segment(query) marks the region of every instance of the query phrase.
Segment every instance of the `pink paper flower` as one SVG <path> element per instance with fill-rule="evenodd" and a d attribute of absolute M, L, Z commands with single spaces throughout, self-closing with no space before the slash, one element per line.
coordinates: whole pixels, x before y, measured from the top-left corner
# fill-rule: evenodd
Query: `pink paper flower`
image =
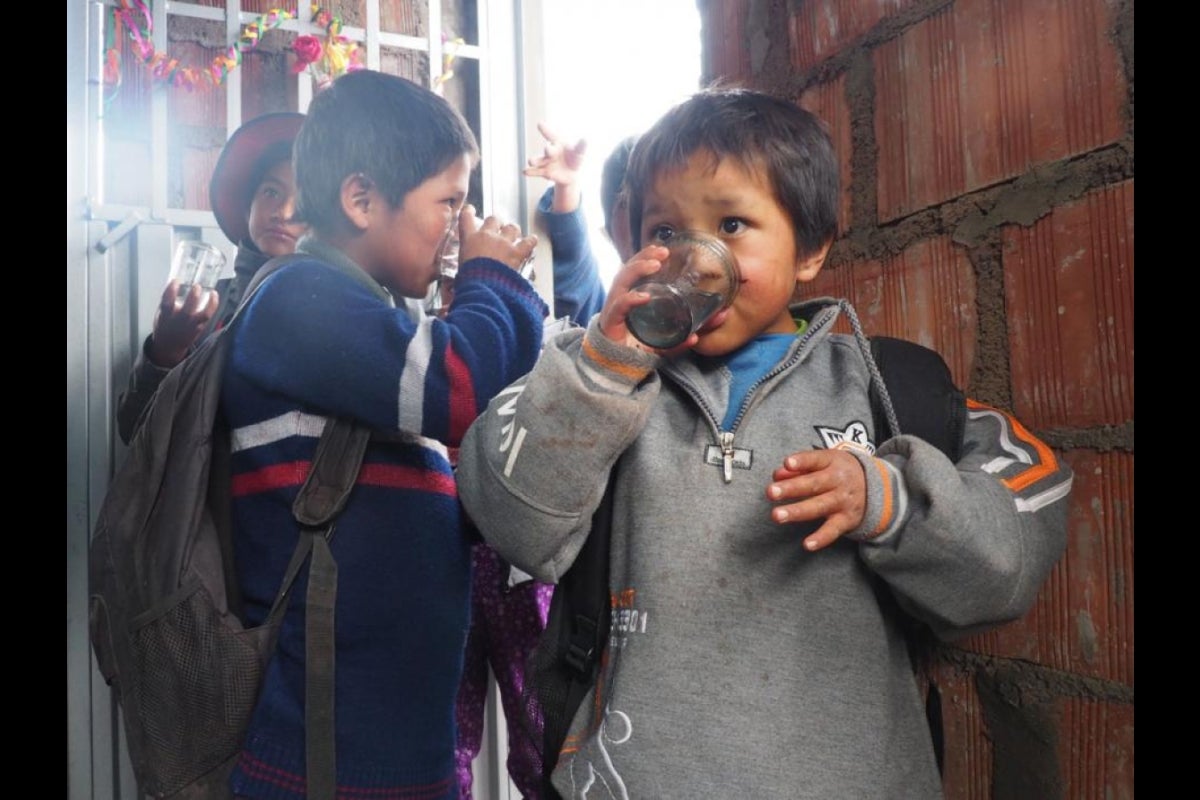
<path fill-rule="evenodd" d="M 299 73 L 311 64 L 321 58 L 325 46 L 318 37 L 311 35 L 300 35 L 294 40 L 292 48 L 296 55 L 297 61 L 293 68 L 294 72 Z"/>

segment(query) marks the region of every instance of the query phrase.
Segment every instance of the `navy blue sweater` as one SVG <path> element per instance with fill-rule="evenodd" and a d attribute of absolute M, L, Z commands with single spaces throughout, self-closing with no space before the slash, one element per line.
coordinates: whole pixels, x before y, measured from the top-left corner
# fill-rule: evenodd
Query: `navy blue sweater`
<path fill-rule="evenodd" d="M 470 260 L 459 272 L 454 303 L 445 319 L 414 320 L 351 262 L 313 242 L 328 264 L 315 258 L 290 265 L 268 279 L 243 313 L 224 380 L 222 410 L 232 429 L 235 557 L 250 626 L 264 621 L 298 537 L 290 506 L 306 476 L 327 414 L 349 416 L 392 434 L 389 440 L 373 440 L 330 545 L 339 570 L 336 612 L 336 745 L 339 797 L 402 800 L 456 798 L 454 708 L 467 626 L 470 573 L 468 542 L 447 446 L 456 446 L 470 423 L 498 390 L 529 370 L 538 356 L 546 307 L 529 284 L 504 265 L 485 259 Z M 295 589 L 231 785 L 234 793 L 256 798 L 305 797 L 303 575 Z"/>

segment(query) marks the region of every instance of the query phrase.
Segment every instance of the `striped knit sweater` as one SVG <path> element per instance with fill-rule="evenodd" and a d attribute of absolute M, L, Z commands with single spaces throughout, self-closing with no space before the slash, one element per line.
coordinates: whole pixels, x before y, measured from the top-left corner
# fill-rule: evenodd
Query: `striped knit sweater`
<path fill-rule="evenodd" d="M 267 280 L 245 311 L 224 378 L 222 412 L 232 428 L 235 555 L 249 625 L 263 622 L 298 537 L 290 506 L 306 476 L 327 414 L 350 416 L 393 435 L 369 445 L 361 473 L 330 543 L 339 571 L 336 613 L 336 741 L 339 797 L 379 800 L 431 800 L 456 797 L 454 708 L 467 626 L 470 573 L 468 543 L 447 446 L 456 447 L 469 424 L 499 389 L 530 369 L 538 355 L 546 307 L 531 286 L 504 265 L 482 258 L 465 263 L 458 274 L 455 302 L 445 320 L 416 321 L 346 257 L 311 240 L 301 249 L 321 256 L 291 264 Z M 295 589 L 231 785 L 234 794 L 256 798 L 304 798 L 304 575 Z"/>

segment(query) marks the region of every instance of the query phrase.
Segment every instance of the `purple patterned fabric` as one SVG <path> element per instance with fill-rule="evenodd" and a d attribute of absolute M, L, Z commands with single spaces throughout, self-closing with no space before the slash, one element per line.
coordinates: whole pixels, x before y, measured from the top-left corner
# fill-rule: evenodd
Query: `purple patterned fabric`
<path fill-rule="evenodd" d="M 472 798 L 472 762 L 481 748 L 489 664 L 497 679 L 503 710 L 509 731 L 508 775 L 527 800 L 537 800 L 541 795 L 540 756 L 537 751 L 537 739 L 529 735 L 522 707 L 525 662 L 545 627 L 554 586 L 527 579 L 510 587 L 510 566 L 488 544 L 478 543 L 472 547 L 472 576 L 471 621 L 465 650 L 463 675 L 457 700 L 458 736 L 456 754 L 461 800 Z"/>

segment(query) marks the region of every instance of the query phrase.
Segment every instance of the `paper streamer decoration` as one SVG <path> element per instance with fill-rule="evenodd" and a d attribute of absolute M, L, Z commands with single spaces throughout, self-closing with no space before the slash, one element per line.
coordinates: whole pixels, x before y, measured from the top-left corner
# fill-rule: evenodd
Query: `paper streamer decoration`
<path fill-rule="evenodd" d="M 294 73 L 308 71 L 320 89 L 342 74 L 364 68 L 362 52 L 357 43 L 342 35 L 342 21 L 314 3 L 311 7 L 313 22 L 326 31 L 323 43 L 319 37 L 310 35 L 297 36 L 292 48 L 297 60 L 293 68 Z"/>
<path fill-rule="evenodd" d="M 122 26 L 127 30 L 137 57 L 149 70 L 155 80 L 168 85 L 192 90 L 220 85 L 234 69 L 241 65 L 243 54 L 258 46 L 264 33 L 295 17 L 294 13 L 281 9 L 272 9 L 244 27 L 235 42 L 203 68 L 187 66 L 164 53 L 156 51 L 152 43 L 153 22 L 149 7 L 143 0 L 120 0 L 120 5 L 114 9 L 114 41 Z M 105 61 L 105 83 L 116 86 L 120 85 L 119 52 L 115 47 L 110 47 Z"/>
<path fill-rule="evenodd" d="M 432 90 L 440 95 L 443 91 L 444 84 L 454 77 L 452 65 L 457 56 L 458 49 L 466 43 L 462 37 L 449 38 L 445 33 L 442 37 L 443 45 L 443 68 L 441 73 L 434 81 Z"/>

